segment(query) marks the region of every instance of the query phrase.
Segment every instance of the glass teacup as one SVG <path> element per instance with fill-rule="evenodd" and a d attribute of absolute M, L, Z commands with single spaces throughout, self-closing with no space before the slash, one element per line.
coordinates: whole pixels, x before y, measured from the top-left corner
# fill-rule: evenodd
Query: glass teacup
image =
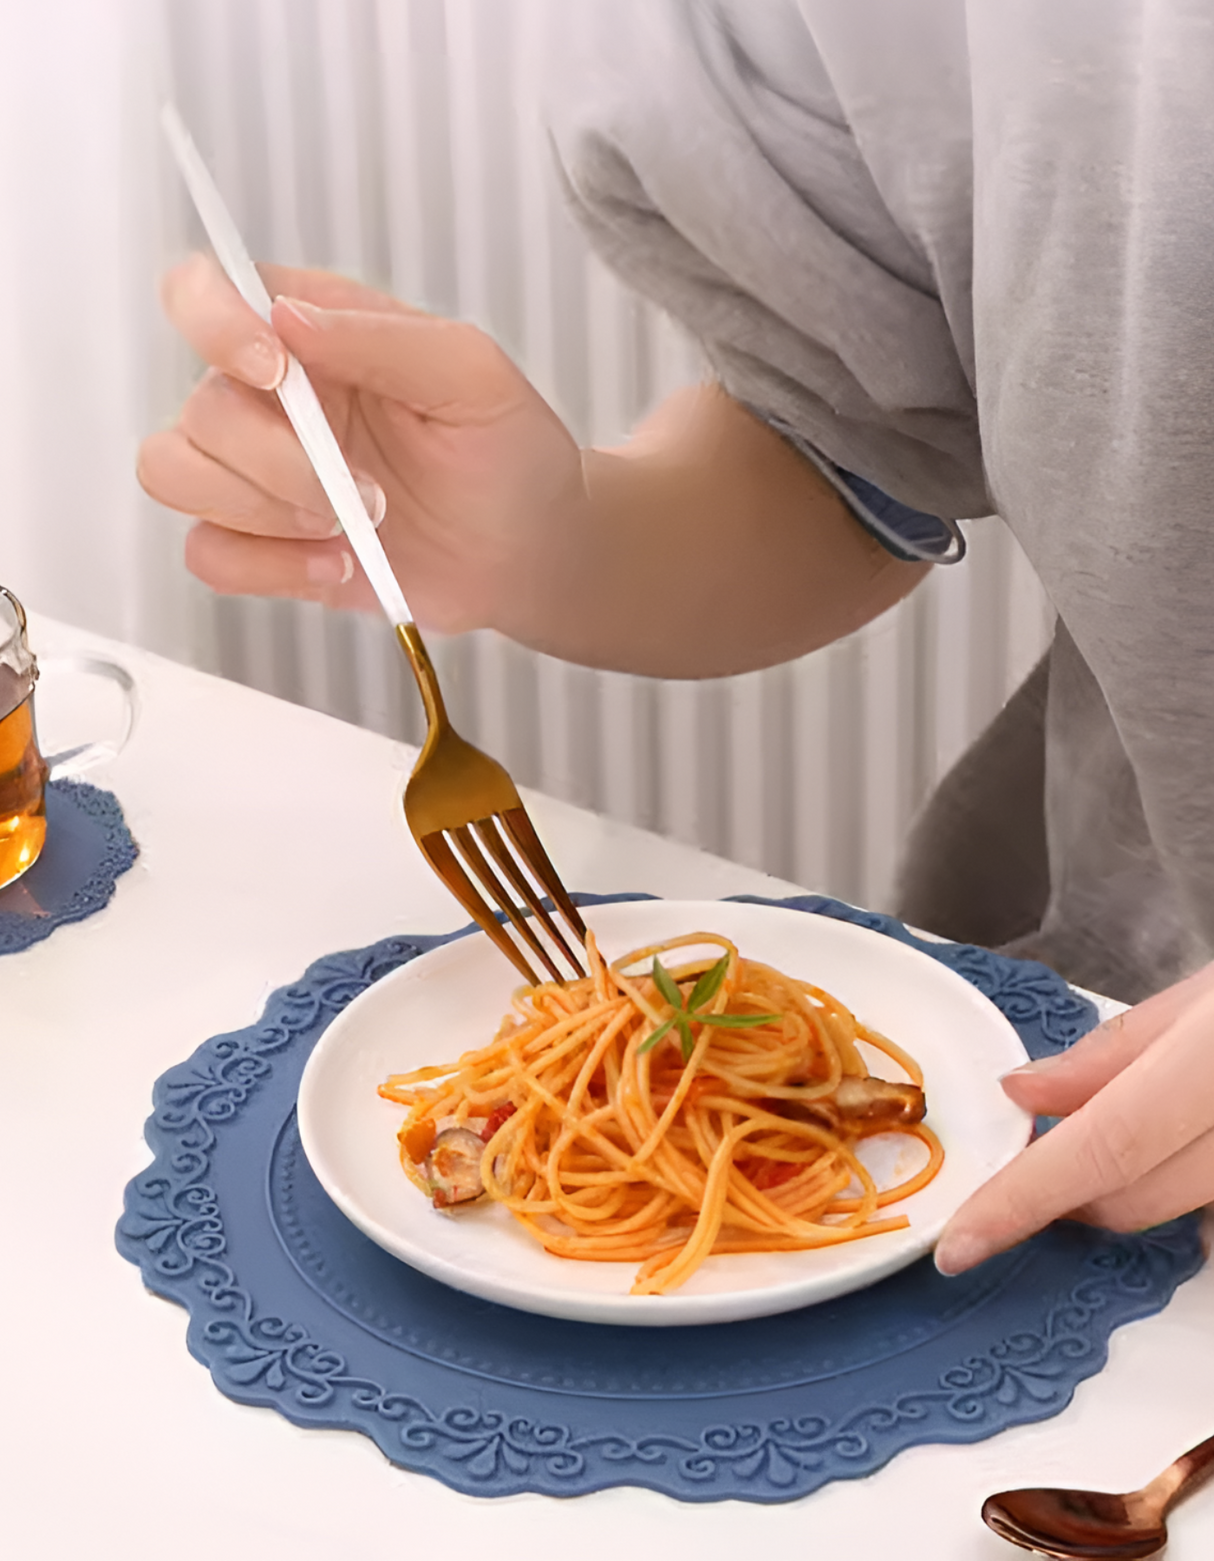
<path fill-rule="evenodd" d="M 39 675 L 37 660 L 28 644 L 26 616 L 17 597 L 0 585 L 0 889 L 18 879 L 34 865 L 42 851 L 46 836 L 45 788 L 48 780 L 63 774 L 75 774 L 117 753 L 129 735 L 134 715 L 133 683 L 128 673 L 116 664 L 97 658 L 83 658 L 70 665 L 74 671 L 100 675 L 120 685 L 124 707 L 123 729 L 117 739 L 83 744 L 46 760 L 40 752 L 34 713 L 34 691 Z"/>
<path fill-rule="evenodd" d="M 33 692 L 38 673 L 37 663 L 27 643 L 25 614 L 19 602 L 6 588 L 0 586 L 0 888 L 13 881 L 30 868 L 41 854 L 46 832 L 44 789 L 49 770 L 38 748 L 33 715 Z"/>

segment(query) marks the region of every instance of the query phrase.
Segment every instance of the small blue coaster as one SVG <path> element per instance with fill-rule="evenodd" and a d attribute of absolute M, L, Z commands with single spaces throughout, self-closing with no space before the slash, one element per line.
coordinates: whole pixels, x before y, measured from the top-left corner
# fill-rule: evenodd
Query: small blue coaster
<path fill-rule="evenodd" d="M 398 937 L 320 960 L 294 985 L 274 993 L 257 1025 L 212 1039 L 157 1081 L 147 1134 L 155 1162 L 129 1184 L 116 1242 L 150 1288 L 188 1308 L 188 1345 L 224 1393 L 242 1403 L 273 1407 L 298 1425 L 357 1430 L 371 1437 L 391 1461 L 481 1497 L 531 1491 L 568 1497 L 615 1485 L 642 1485 L 687 1501 L 795 1499 L 832 1480 L 870 1474 L 905 1447 L 926 1442 L 971 1442 L 1062 1410 L 1080 1381 L 1102 1368 L 1113 1328 L 1159 1310 L 1203 1261 L 1194 1218 L 1136 1237 L 1062 1224 L 959 1279 L 944 1280 L 928 1258 L 869 1289 L 801 1311 L 755 1321 L 681 1329 L 603 1327 L 532 1316 L 455 1292 L 397 1262 L 350 1225 L 319 1187 L 301 1147 L 294 1111 L 298 1081 L 310 1051 L 334 1016 L 375 980 L 448 939 Z M 1093 1009 L 1048 969 L 970 948 L 920 942 L 897 923 L 815 896 L 773 903 L 858 922 L 920 947 L 976 983 L 1013 1021 L 1033 1056 L 1062 1049 L 1093 1025 Z"/>
<path fill-rule="evenodd" d="M 87 783 L 62 780 L 50 783 L 46 789 L 47 836 L 45 846 L 35 865 L 21 878 L 0 891 L 0 954 L 18 952 L 47 937 L 60 925 L 85 919 L 103 908 L 113 896 L 117 878 L 134 864 L 139 850 L 126 826 L 118 800 L 112 794 Z"/>

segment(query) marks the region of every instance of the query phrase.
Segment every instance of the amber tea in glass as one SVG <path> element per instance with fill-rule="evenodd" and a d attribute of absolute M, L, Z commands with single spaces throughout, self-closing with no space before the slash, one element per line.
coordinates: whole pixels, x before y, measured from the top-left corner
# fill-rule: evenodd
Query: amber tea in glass
<path fill-rule="evenodd" d="M 44 794 L 47 768 L 38 749 L 34 725 L 32 684 L 8 667 L 0 664 L 0 712 L 8 712 L 0 715 L 0 888 L 13 881 L 33 865 L 42 850 L 46 829 Z"/>
<path fill-rule="evenodd" d="M 0 664 L 0 713 L 0 749 L 0 889 L 23 874 L 38 859 L 45 838 L 46 826 L 44 797 L 47 767 L 38 749 L 34 725 L 32 684 L 8 667 Z"/>
<path fill-rule="evenodd" d="M 42 849 L 46 831 L 44 795 L 48 769 L 38 749 L 33 714 L 33 689 L 38 676 L 37 663 L 26 640 L 26 618 L 20 603 L 12 593 L 0 585 L 0 889 L 22 875 L 36 861 Z"/>

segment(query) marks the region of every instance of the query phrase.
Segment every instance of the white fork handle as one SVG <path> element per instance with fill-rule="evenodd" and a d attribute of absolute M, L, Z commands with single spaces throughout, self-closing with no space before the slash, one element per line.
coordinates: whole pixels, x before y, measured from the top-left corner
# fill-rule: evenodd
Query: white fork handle
<path fill-rule="evenodd" d="M 305 370 L 295 357 L 288 354 L 288 370 L 276 393 L 316 473 L 340 523 L 388 619 L 394 626 L 413 622 L 413 617 L 330 425 Z M 236 226 L 175 106 L 167 102 L 162 109 L 162 124 L 180 170 L 219 262 L 241 296 L 266 322 L 270 322 L 271 300 Z"/>

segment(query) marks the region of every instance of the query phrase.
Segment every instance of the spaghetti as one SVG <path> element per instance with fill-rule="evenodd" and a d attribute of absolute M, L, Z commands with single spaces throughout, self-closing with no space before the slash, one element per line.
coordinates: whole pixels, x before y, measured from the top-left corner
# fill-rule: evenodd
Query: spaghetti
<path fill-rule="evenodd" d="M 589 976 L 577 982 L 520 988 L 494 1041 L 452 1063 L 392 1076 L 379 1093 L 410 1108 L 399 1133 L 402 1166 L 409 1179 L 441 1208 L 486 1195 L 506 1207 L 549 1252 L 571 1259 L 638 1262 L 633 1294 L 663 1294 L 680 1286 L 712 1253 L 811 1250 L 907 1226 L 906 1215 L 882 1216 L 882 1209 L 927 1185 L 941 1166 L 944 1150 L 923 1120 L 922 1074 L 913 1059 L 819 988 L 742 957 L 726 938 L 698 932 L 649 947 L 606 966 L 588 938 Z M 926 1164 L 896 1186 L 879 1188 L 855 1150 L 862 1138 L 891 1131 L 914 1136 L 927 1147 Z M 858 1042 L 867 1043 L 904 1069 L 910 1085 L 870 1078 Z M 691 946 L 724 950 L 668 969 L 662 957 Z M 628 974 L 638 964 L 652 961 L 648 973 Z"/>

